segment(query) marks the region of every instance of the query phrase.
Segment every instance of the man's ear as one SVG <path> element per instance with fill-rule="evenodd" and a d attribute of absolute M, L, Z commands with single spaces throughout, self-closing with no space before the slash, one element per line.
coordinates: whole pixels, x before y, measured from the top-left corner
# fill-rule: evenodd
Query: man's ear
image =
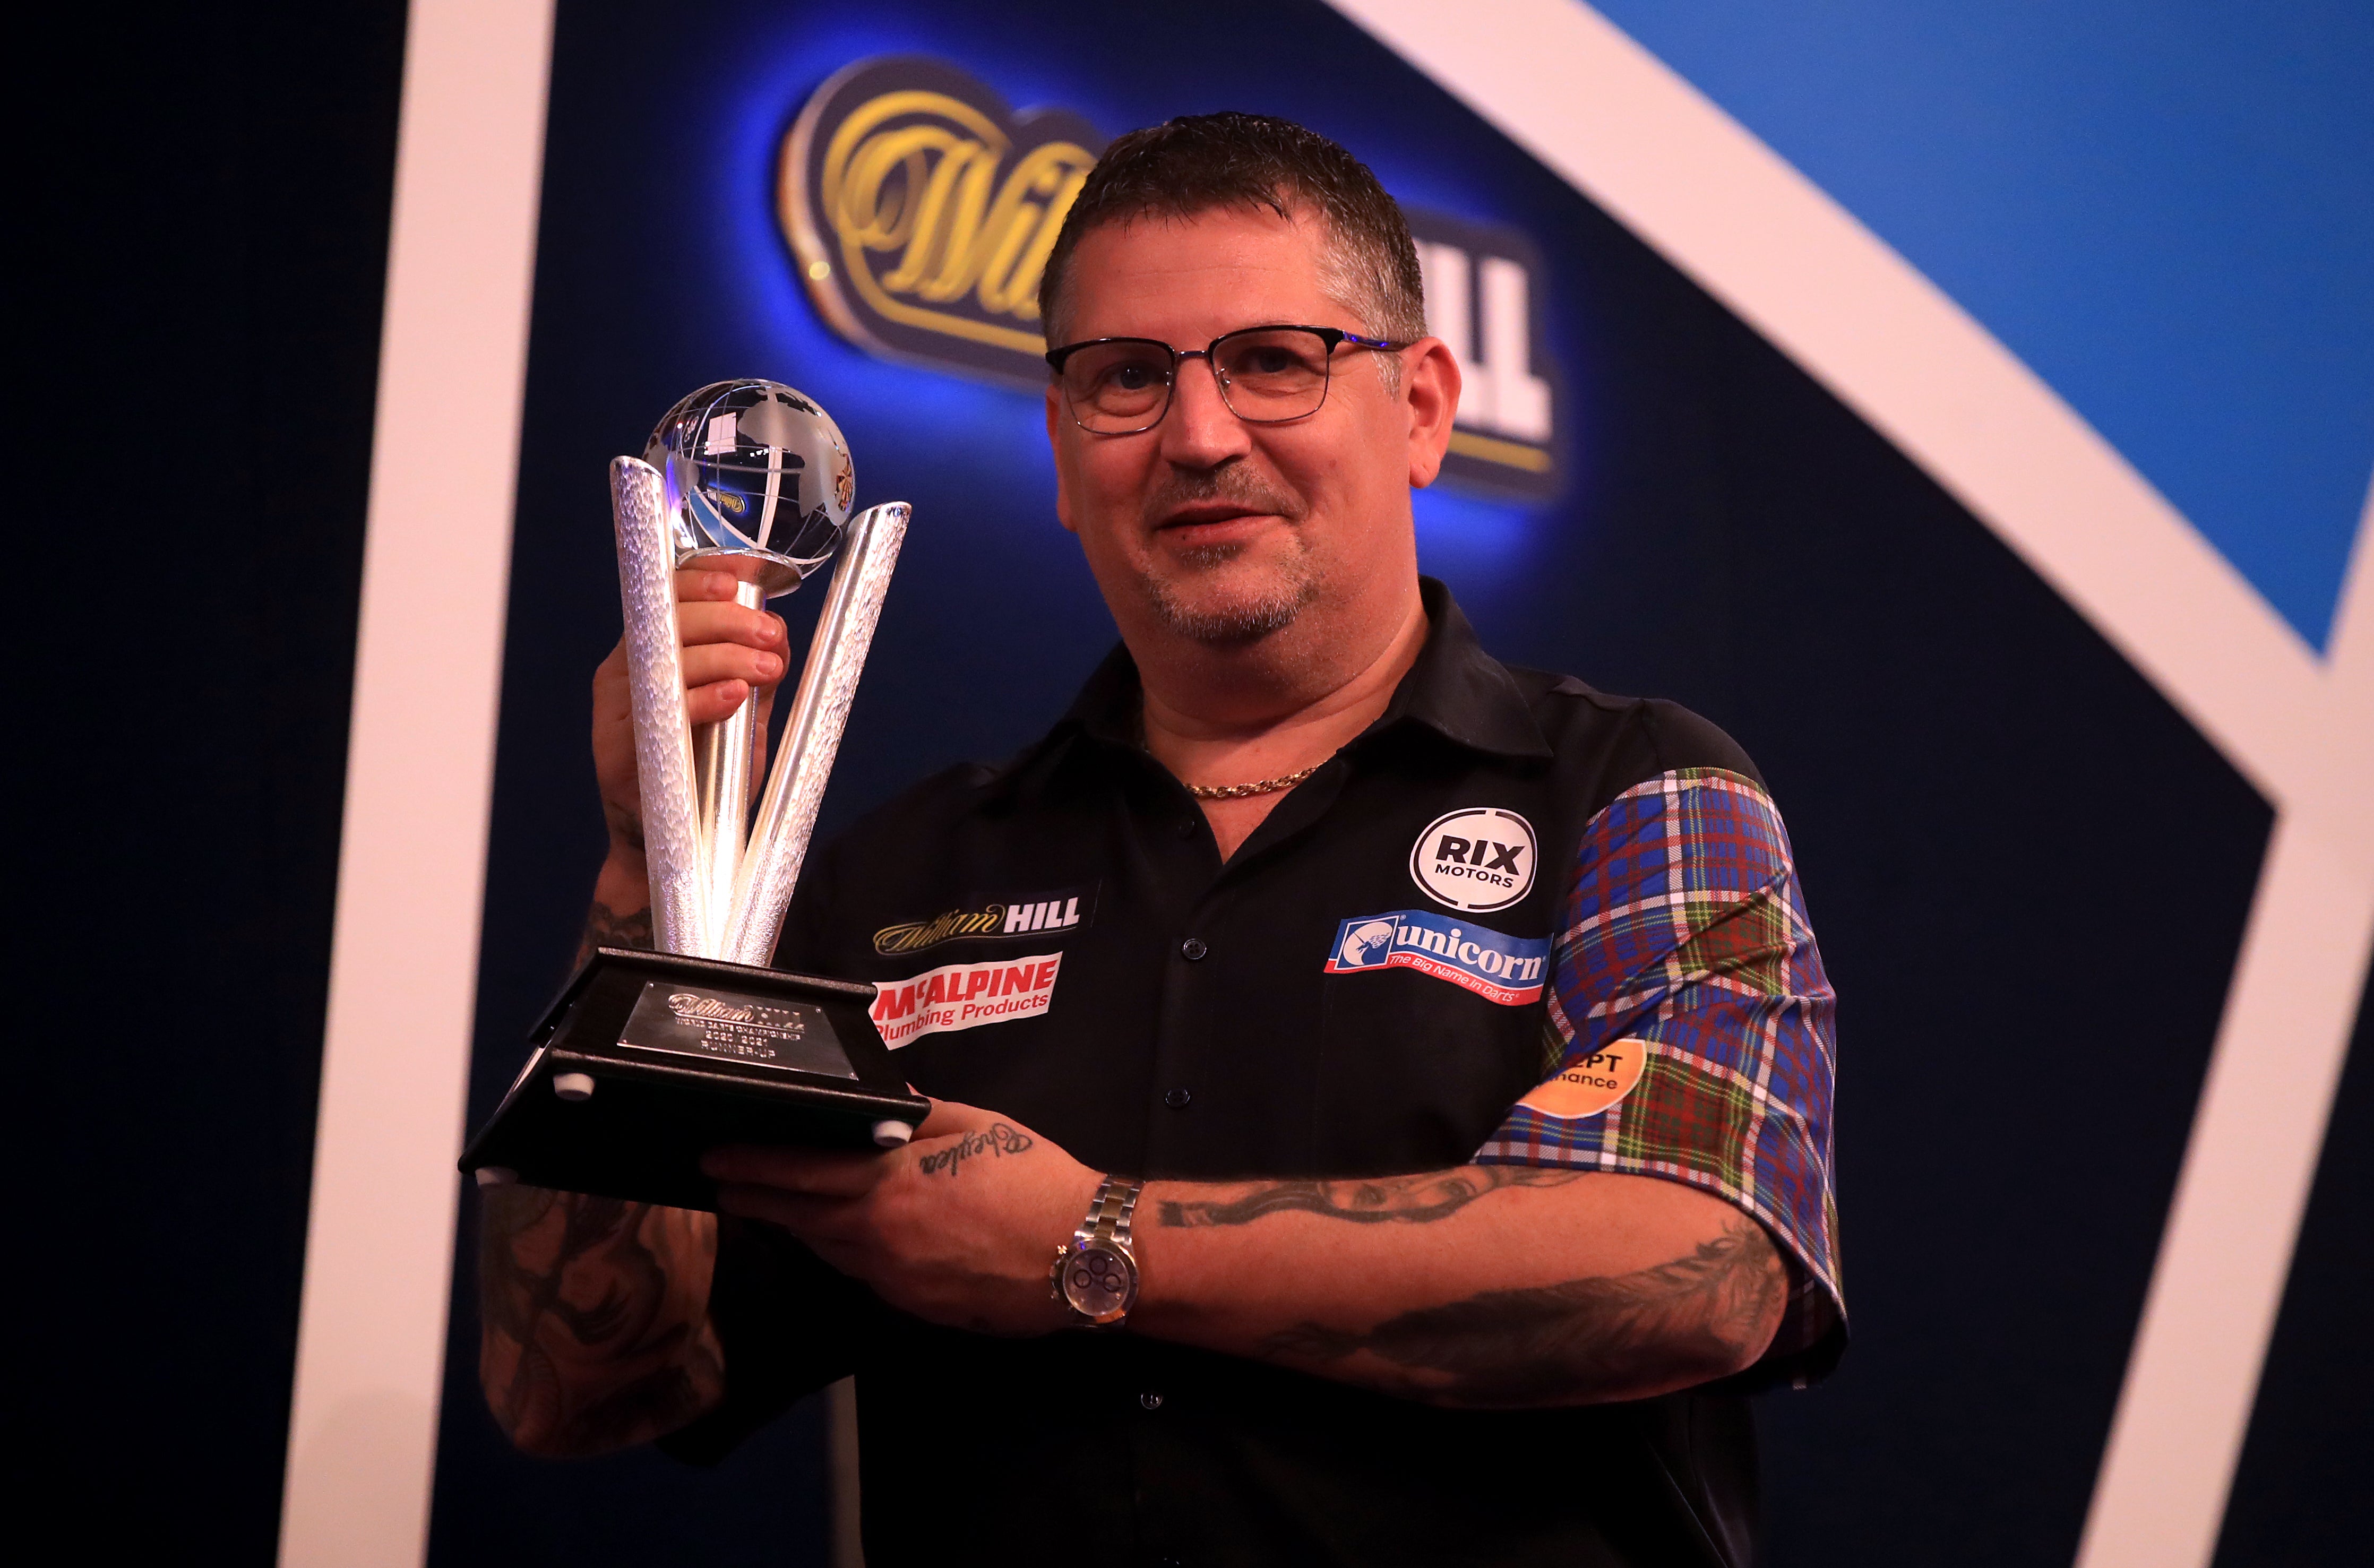
<path fill-rule="evenodd" d="M 1065 530 L 1076 534 L 1078 531 L 1071 518 L 1063 441 L 1064 418 L 1058 387 L 1052 380 L 1046 391 L 1045 408 L 1047 434 L 1056 475 L 1056 491 L 1055 505 L 1058 521 Z"/>
<path fill-rule="evenodd" d="M 1438 338 L 1425 337 L 1401 352 L 1404 361 L 1402 400 L 1408 415 L 1409 483 L 1414 488 L 1428 486 L 1439 474 L 1445 455 L 1457 409 L 1462 384 L 1459 368 L 1447 345 Z"/>

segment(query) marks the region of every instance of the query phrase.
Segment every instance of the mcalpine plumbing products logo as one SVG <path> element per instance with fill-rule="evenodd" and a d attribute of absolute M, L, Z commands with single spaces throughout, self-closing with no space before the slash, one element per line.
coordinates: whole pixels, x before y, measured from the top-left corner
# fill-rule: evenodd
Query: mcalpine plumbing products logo
<path fill-rule="evenodd" d="M 918 55 L 862 60 L 833 75 L 807 99 L 782 146 L 777 179 L 777 215 L 811 299 L 836 332 L 876 355 L 1040 388 L 1047 382 L 1037 292 L 1062 223 L 1107 140 L 1079 114 L 1056 107 L 1014 111 L 998 92 L 950 62 Z M 1530 498 L 1547 497 L 1559 488 L 1560 398 L 1545 348 L 1542 260 L 1523 234 L 1404 206 L 1424 274 L 1429 331 L 1448 343 L 1463 371 L 1463 395 L 1443 472 L 1448 480 Z"/>
<path fill-rule="evenodd" d="M 950 965 L 897 981 L 878 982 L 871 1016 L 886 1046 L 895 1049 L 928 1034 L 965 1029 L 1042 1014 L 1048 1012 L 1063 957 L 1059 952 L 1001 962 Z"/>

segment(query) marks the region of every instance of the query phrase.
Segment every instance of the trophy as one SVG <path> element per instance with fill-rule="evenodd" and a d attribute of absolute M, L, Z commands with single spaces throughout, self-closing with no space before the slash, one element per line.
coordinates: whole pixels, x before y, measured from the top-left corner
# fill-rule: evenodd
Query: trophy
<path fill-rule="evenodd" d="M 582 964 L 530 1036 L 530 1059 L 460 1161 L 484 1186 L 510 1182 L 698 1209 L 714 1208 L 714 1185 L 698 1170 L 703 1153 L 734 1142 L 840 1148 L 892 1147 L 909 1141 L 929 1105 L 905 1087 L 870 1019 L 873 987 L 769 969 L 911 513 L 906 503 L 885 503 L 851 518 L 854 470 L 839 427 L 813 401 L 780 383 L 747 379 L 708 385 L 665 415 L 641 458 L 615 458 L 610 475 L 655 953 L 600 947 Z M 689 564 L 729 572 L 737 579 L 736 602 L 754 608 L 790 591 L 839 558 L 755 815 L 750 812 L 754 758 L 765 750 L 753 696 L 726 720 L 693 729 L 687 719 L 674 574 Z"/>

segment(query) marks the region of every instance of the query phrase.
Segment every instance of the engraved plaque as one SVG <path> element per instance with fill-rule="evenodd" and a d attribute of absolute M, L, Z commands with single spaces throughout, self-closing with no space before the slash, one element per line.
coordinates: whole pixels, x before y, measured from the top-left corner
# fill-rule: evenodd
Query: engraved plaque
<path fill-rule="evenodd" d="M 823 1009 L 810 1002 L 752 996 L 723 989 L 664 981 L 646 982 L 619 1037 L 619 1045 L 640 1049 L 720 1059 L 852 1079 L 858 1076 Z"/>

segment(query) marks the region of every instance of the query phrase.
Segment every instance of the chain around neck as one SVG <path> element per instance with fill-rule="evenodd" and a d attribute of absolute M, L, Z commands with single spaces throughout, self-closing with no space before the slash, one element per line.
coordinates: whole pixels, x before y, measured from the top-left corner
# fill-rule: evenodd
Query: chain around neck
<path fill-rule="evenodd" d="M 1323 764 L 1318 764 L 1287 775 L 1249 783 L 1227 785 L 1184 785 L 1192 797 L 1200 800 L 1221 800 L 1254 797 L 1291 789 L 1313 776 Z"/>

